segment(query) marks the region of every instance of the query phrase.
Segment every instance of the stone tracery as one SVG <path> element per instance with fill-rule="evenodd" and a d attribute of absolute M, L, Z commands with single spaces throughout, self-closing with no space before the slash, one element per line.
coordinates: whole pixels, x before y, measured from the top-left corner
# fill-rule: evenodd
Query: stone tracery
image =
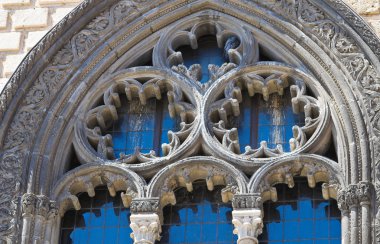
<path fill-rule="evenodd" d="M 26 99 L 21 108 L 15 112 L 16 114 L 9 126 L 9 130 L 4 140 L 4 152 L 2 155 L 2 164 L 10 166 L 8 160 L 12 160 L 12 163 L 10 172 L 17 171 L 20 176 L 21 172 L 20 162 L 26 161 L 26 152 L 28 152 L 29 142 L 37 130 L 39 124 L 43 122 L 43 115 L 47 109 L 50 116 L 59 121 L 56 128 L 63 128 L 58 125 L 66 123 L 62 115 L 54 114 L 54 109 L 49 110 L 52 99 L 52 95 L 57 93 L 60 80 L 66 75 L 70 77 L 69 73 L 73 67 L 72 62 L 80 63 L 80 60 L 87 58 L 92 52 L 94 47 L 99 47 L 101 41 L 104 36 L 117 25 L 126 24 L 130 23 L 131 19 L 139 15 L 147 9 L 152 8 L 152 5 L 135 1 L 120 1 L 90 23 L 85 27 L 87 28 L 74 35 L 71 42 L 58 53 L 52 64 L 57 67 L 48 68 L 43 72 L 35 85 L 30 90 L 27 94 Z M 364 116 L 368 125 L 372 122 L 372 126 L 369 131 L 374 133 L 376 138 L 376 130 L 377 126 L 376 113 L 377 109 L 376 107 L 378 75 L 375 68 L 377 64 L 373 55 L 368 51 L 367 47 L 357 44 L 357 40 L 349 36 L 348 32 L 344 31 L 342 27 L 337 26 L 334 22 L 329 20 L 329 15 L 319 8 L 317 4 L 306 1 L 300 1 L 296 2 L 290 1 L 278 1 L 275 3 L 260 3 L 261 7 L 264 5 L 270 9 L 282 13 L 292 21 L 298 20 L 304 27 L 308 35 L 314 35 L 321 39 L 318 43 L 332 58 L 338 67 L 345 67 L 342 73 L 338 73 L 337 77 L 346 76 L 359 88 L 354 92 L 357 92 L 359 103 L 363 102 L 364 106 L 368 108 L 367 112 L 368 118 Z M 337 182 L 345 187 L 344 183 L 356 185 L 360 180 L 367 184 L 370 178 L 366 168 L 360 165 L 370 161 L 367 154 L 370 149 L 366 146 L 366 139 L 359 140 L 358 137 L 366 134 L 366 126 L 362 125 L 363 122 L 354 122 L 347 126 L 349 120 L 344 117 L 345 110 L 340 111 L 338 98 L 332 104 L 334 125 L 342 124 L 342 128 L 338 128 L 334 133 L 338 134 L 338 142 L 344 141 L 339 135 L 346 135 L 340 131 L 344 128 L 352 126 L 354 133 L 354 138 L 350 138 L 343 136 L 348 142 L 342 143 L 342 147 L 350 147 L 350 151 L 348 150 L 342 150 L 339 165 L 344 173 L 334 171 L 328 174 L 326 169 L 318 165 L 313 166 L 313 162 L 304 165 L 296 169 L 299 162 L 294 165 L 277 169 L 272 172 L 273 182 L 284 182 L 292 186 L 292 174 L 300 174 L 308 177 L 308 182 L 310 186 L 314 185 L 316 181 L 323 181 L 331 183 L 330 179 L 339 174 L 344 174 L 345 179 Z M 190 125 L 187 129 L 192 130 L 193 136 L 186 132 L 183 137 L 189 137 L 194 143 L 187 142 L 183 147 L 187 147 L 187 156 L 194 155 L 199 151 L 199 147 L 194 146 L 196 141 L 200 139 L 199 132 L 202 132 L 202 140 L 206 140 L 202 146 L 204 151 L 209 154 L 215 155 L 215 151 L 219 152 L 225 150 L 220 148 L 217 151 L 210 143 L 209 136 L 209 132 L 204 126 L 208 119 L 194 120 L 194 125 Z M 219 68 L 213 67 L 213 80 L 224 80 L 223 75 L 230 76 L 234 71 L 234 69 L 239 69 L 238 65 L 245 64 L 251 64 L 254 62 L 243 62 L 244 56 L 248 51 L 236 49 L 238 50 L 231 50 L 229 57 L 235 64 L 227 64 Z M 362 213 L 367 213 L 369 203 L 374 199 L 369 191 L 370 186 L 365 188 L 359 187 L 348 187 L 356 190 L 348 190 L 348 192 L 354 192 L 352 196 L 360 195 L 360 199 L 364 199 L 361 208 Z M 151 170 L 147 175 L 151 175 L 158 170 L 157 166 L 160 159 L 148 159 L 141 156 L 139 161 L 142 162 L 141 167 L 132 165 L 127 167 L 141 172 L 143 167 L 149 166 L 146 171 Z M 355 227 L 361 221 L 368 224 L 369 215 L 364 214 L 362 220 L 358 220 L 358 218 L 355 214 L 358 210 L 359 201 L 354 197 L 349 199 L 348 205 L 355 206 L 351 208 L 351 221 Z M 329 139 L 330 135 L 328 131 L 330 125 L 327 119 L 330 113 L 327 105 L 323 111 L 326 114 L 323 118 L 321 129 L 323 131 L 319 133 L 320 140 L 325 141 Z M 174 70 L 190 80 L 186 84 L 196 80 L 197 75 L 193 73 L 194 69 L 178 66 Z M 177 176 L 181 185 L 185 186 L 188 190 L 191 190 L 192 170 L 185 172 L 181 176 Z M 84 189 L 91 194 L 92 190 L 91 184 L 98 184 L 97 179 L 88 175 L 79 188 Z M 241 163 L 236 161 L 230 157 L 225 157 L 226 154 L 221 156 L 224 159 L 229 158 L 228 162 L 248 172 L 255 171 L 251 167 L 247 166 L 246 162 Z M 204 25 L 215 28 L 223 43 L 225 39 L 223 29 L 218 27 L 224 24 L 218 25 L 217 21 L 205 21 Z M 45 152 L 36 151 L 30 151 L 35 155 L 39 155 L 31 159 L 32 170 L 34 161 L 38 165 L 50 161 L 41 159 Z M 163 68 L 170 69 L 171 63 L 168 67 L 167 63 L 159 61 L 156 57 L 167 57 L 164 55 L 157 55 L 157 48 L 153 51 L 156 53 L 153 57 L 153 63 Z M 181 156 L 170 154 L 176 150 L 176 145 L 171 145 L 171 149 L 168 149 L 168 155 L 173 157 L 168 157 L 166 165 L 174 163 L 174 159 L 178 160 Z M 220 178 L 218 174 L 209 181 L 210 188 L 215 182 L 219 183 L 223 182 L 228 185 L 229 179 L 225 176 Z M 93 62 L 83 70 L 80 76 L 83 80 L 98 63 Z M 226 188 L 226 199 L 231 200 L 233 194 L 244 193 L 236 190 L 236 187 Z M 371 234 L 366 232 L 364 227 L 361 233 L 363 237 L 354 242 L 355 239 L 351 239 L 352 243 L 366 242 Z M 330 197 L 341 196 L 336 191 L 334 187 L 329 187 L 325 194 Z M 324 148 L 313 147 L 309 146 L 304 152 L 319 153 L 323 152 Z M 201 115 L 202 110 L 207 102 L 202 104 L 195 102 L 194 104 L 196 108 L 194 113 Z M 296 139 L 294 148 L 296 149 L 303 146 L 305 140 L 301 137 Z M 234 35 L 239 36 L 242 44 L 240 48 L 244 48 L 246 38 L 240 33 L 234 33 Z M 81 158 L 84 163 L 94 161 L 90 155 L 85 155 Z M 193 89 L 194 97 L 199 98 L 202 93 L 200 88 Z M 24 221 L 34 214 L 25 207 L 24 210 L 25 216 Z M 7 222 L 2 229 L 10 230 L 17 225 Z M 317 80 L 322 83 L 328 80 L 324 75 L 316 75 Z M 40 183 L 37 181 L 28 186 L 28 191 L 34 188 L 38 188 Z M 356 161 L 346 168 L 342 162 L 348 161 L 350 158 Z M 28 238 L 28 224 L 24 224 L 23 231 L 25 230 L 23 237 Z M 359 111 L 354 108 L 347 113 L 352 119 L 356 117 L 353 111 Z M 269 187 L 267 191 L 271 198 L 275 198 L 275 192 Z M 330 98 L 324 94 L 320 93 L 317 99 L 325 100 Z M 50 136 L 57 135 L 52 132 L 54 122 L 46 134 Z M 17 182 L 15 186 L 8 188 L 11 189 L 17 188 L 16 191 L 20 190 L 20 182 Z M 191 37 L 191 33 L 196 33 L 197 26 L 195 24 L 193 30 L 186 34 Z M 79 104 L 78 100 L 66 98 L 73 104 Z M 351 238 L 355 238 L 357 231 L 352 229 Z M 27 206 L 29 196 L 27 193 L 24 198 L 25 199 L 25 206 Z M 238 3 L 226 3 L 239 9 Z M 111 43 L 107 46 L 114 48 L 118 45 L 115 43 Z M 219 4 L 206 3 L 210 6 L 215 8 Z M 14 93 L 14 89 L 7 89 L 7 94 Z M 343 100 L 346 106 L 350 107 L 345 96 Z M 196 38 L 193 37 L 188 40 L 192 40 L 192 44 L 196 43 Z M 209 90 L 216 89 L 216 85 L 211 85 Z M 43 139 L 39 139 L 45 142 L 52 140 L 47 138 Z M 301 39 L 310 41 L 306 36 L 302 36 Z M 307 41 L 301 43 L 307 49 Z M 46 194 L 48 190 L 42 190 L 41 195 Z M 5 121 L 9 120 L 12 116 L 7 115 Z M 174 203 L 173 199 L 169 198 L 168 202 Z M 11 233 L 9 239 L 16 238 Z M 175 57 L 175 48 L 172 48 L 173 54 Z M 87 80 L 89 88 L 91 87 L 89 79 Z M 342 94 L 342 86 L 338 89 Z M 370 94 L 370 96 L 360 96 L 364 94 Z M 278 152 L 276 152 L 271 156 L 277 156 Z M 247 9 L 254 12 L 248 5 Z M 361 52 L 370 53 L 366 56 Z M 90 1 L 81 6 L 85 7 Z M 232 144 L 229 141 L 227 148 Z M 378 156 L 375 148 L 374 154 Z M 176 8 L 181 8 L 180 3 Z M 297 92 L 297 87 L 292 91 Z M 161 41 L 164 43 L 171 43 L 166 41 Z M 30 123 L 24 123 L 27 119 Z M 39 145 L 37 146 L 42 148 L 45 146 Z M 316 85 L 312 84 L 313 90 Z M 79 141 L 78 145 L 84 144 Z M 272 152 L 265 152 L 267 155 Z M 340 58 L 342 62 L 337 62 Z M 46 159 L 51 156 L 46 155 Z M 223 31 L 218 32 L 219 28 Z M 54 161 L 53 156 L 50 160 Z M 43 207 L 40 211 L 44 212 Z M 10 216 L 15 215 L 11 212 Z M 158 28 L 158 26 L 154 26 L 153 28 Z M 146 94 L 144 92 L 137 94 Z M 313 110 L 316 107 L 311 106 Z M 265 150 L 265 144 L 262 150 Z M 350 157 L 347 156 L 349 151 Z M 174 6 L 171 10 L 175 10 Z M 290 30 L 286 30 L 290 34 Z M 253 32 L 245 32 L 250 34 Z M 296 43 L 292 43 L 297 47 Z M 242 59 L 239 55 L 243 55 Z M 251 61 L 255 59 L 251 57 Z M 83 87 L 83 91 L 87 90 Z M 194 135 L 198 132 L 198 136 Z M 256 162 L 253 158 L 252 162 Z M 125 201 L 130 202 L 131 199 Z M 26 238 L 23 242 L 27 242 Z M 160 4 L 157 0 L 157 5 Z M 128 35 L 132 34 L 129 31 Z M 371 47 L 374 46 L 371 42 Z M 104 147 L 107 151 L 107 146 Z M 78 90 L 77 93 L 82 92 Z M 171 8 L 167 8 L 166 11 Z M 318 144 L 316 140 L 315 144 Z M 128 160 L 123 162 L 129 162 Z M 35 50 L 32 55 L 36 52 Z"/>

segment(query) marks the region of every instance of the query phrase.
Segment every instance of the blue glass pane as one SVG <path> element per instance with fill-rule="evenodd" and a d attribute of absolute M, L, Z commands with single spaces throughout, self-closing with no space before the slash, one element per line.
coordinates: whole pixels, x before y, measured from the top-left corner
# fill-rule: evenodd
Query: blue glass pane
<path fill-rule="evenodd" d="M 207 36 L 201 37 L 198 41 L 198 48 L 194 50 L 189 46 L 180 47 L 177 51 L 181 51 L 184 62 L 184 65 L 189 68 L 192 64 L 200 64 L 202 69 L 202 76 L 201 83 L 206 83 L 209 79 L 208 64 L 214 64 L 220 66 L 225 62 L 223 55 L 223 49 L 218 48 L 216 38 L 213 36 Z"/>
<path fill-rule="evenodd" d="M 240 106 L 240 115 L 236 118 L 230 115 L 229 122 L 229 127 L 238 129 L 239 140 L 241 152 L 244 152 L 245 145 L 249 145 L 254 148 L 260 147 L 260 141 L 266 141 L 269 148 L 276 148 L 277 144 L 281 145 L 284 151 L 290 151 L 290 146 L 289 141 L 293 136 L 292 126 L 297 125 L 302 126 L 304 123 L 304 113 L 294 114 L 292 110 L 290 91 L 288 87 L 282 96 L 275 94 L 270 95 L 268 102 L 264 100 L 261 94 L 257 94 L 253 97 L 249 97 L 248 91 L 243 91 L 243 100 Z"/>
<path fill-rule="evenodd" d="M 273 222 L 265 224 L 265 228 L 267 229 L 268 236 L 268 240 L 282 240 L 283 238 L 283 224 L 282 222 L 276 223 L 278 222 Z"/>
<path fill-rule="evenodd" d="M 77 228 L 71 233 L 70 238 L 72 242 L 72 243 L 77 244 L 87 243 L 88 241 L 89 233 L 88 235 L 88 230 L 83 228 Z M 71 242 L 66 242 L 69 243 Z"/>
<path fill-rule="evenodd" d="M 236 243 L 236 239 L 233 234 L 233 226 L 231 222 L 232 216 L 232 207 L 228 204 L 224 204 L 221 200 L 221 191 L 222 187 L 216 186 L 213 192 L 208 191 L 205 182 L 195 182 L 193 185 L 193 192 L 189 193 L 186 189 L 182 188 L 176 191 L 176 198 L 177 202 L 175 206 L 166 206 L 163 211 L 164 219 L 162 238 L 157 244 L 187 243 L 230 244 Z"/>
<path fill-rule="evenodd" d="M 122 106 L 118 110 L 118 120 L 103 134 L 111 134 L 113 139 L 114 158 L 118 158 L 122 152 L 127 155 L 135 153 L 135 147 L 139 147 L 142 153 L 148 153 L 153 149 L 158 155 L 163 156 L 161 148 L 161 143 L 168 143 L 167 131 L 171 130 L 174 132 L 178 131 L 180 127 L 180 120 L 178 116 L 175 118 L 170 118 L 168 107 L 169 105 L 168 100 L 164 93 L 162 100 L 157 100 L 153 98 L 149 99 L 148 100 L 146 105 L 142 105 L 138 99 L 127 101 L 125 95 L 120 94 Z"/>
<path fill-rule="evenodd" d="M 260 243 L 274 243 L 278 242 L 285 243 L 336 243 L 340 241 L 341 237 L 341 229 L 340 214 L 335 200 L 322 200 L 322 194 L 321 183 L 312 189 L 307 187 L 307 181 L 305 178 L 295 177 L 295 188 L 289 189 L 287 185 L 281 184 L 276 185 L 278 196 L 278 202 L 274 203 L 268 201 L 264 203 L 264 225 L 263 234 L 259 236 Z"/>
<path fill-rule="evenodd" d="M 62 244 L 77 243 L 90 243 L 134 243 L 130 237 L 131 230 L 129 226 L 129 221 L 130 213 L 129 209 L 125 209 L 121 203 L 120 196 L 114 198 L 109 195 L 106 187 L 100 187 L 95 190 L 96 193 L 94 199 L 88 197 L 86 193 L 78 195 L 82 208 L 80 211 L 67 211 L 62 220 L 62 227 L 60 243 Z"/>

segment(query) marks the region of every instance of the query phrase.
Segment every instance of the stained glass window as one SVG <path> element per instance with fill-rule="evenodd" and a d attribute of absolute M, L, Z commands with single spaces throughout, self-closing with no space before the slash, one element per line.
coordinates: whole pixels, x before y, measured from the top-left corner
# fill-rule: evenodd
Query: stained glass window
<path fill-rule="evenodd" d="M 320 183 L 313 189 L 308 187 L 306 179 L 302 178 L 296 178 L 294 188 L 290 189 L 286 184 L 280 184 L 276 186 L 278 194 L 278 201 L 274 202 L 268 201 L 264 203 L 264 227 L 262 235 L 259 236 L 260 243 L 274 244 L 287 243 L 318 244 L 336 244 L 341 243 L 341 215 L 335 200 L 325 200 L 322 198 L 321 187 Z"/>
<path fill-rule="evenodd" d="M 166 244 L 199 243 L 217 244 L 229 244 L 236 243 L 236 237 L 233 233 L 233 226 L 231 222 L 232 218 L 232 208 L 230 204 L 223 203 L 221 199 L 221 189 L 224 188 L 219 186 L 209 192 L 204 181 L 193 183 L 193 192 L 189 192 L 184 188 L 179 189 L 175 192 L 177 203 L 173 206 L 169 205 L 165 207 L 163 211 L 164 217 L 164 223 L 162 227 L 162 237 L 160 241 L 155 243 Z"/>
<path fill-rule="evenodd" d="M 289 88 L 285 90 L 284 95 L 272 94 L 266 102 L 260 93 L 250 98 L 247 92 L 243 92 L 243 100 L 240 106 L 240 115 L 237 117 L 230 116 L 230 127 L 234 127 L 238 129 L 240 148 L 241 152 L 244 152 L 247 145 L 251 146 L 253 148 L 258 148 L 261 141 L 266 141 L 269 148 L 275 148 L 277 144 L 282 145 L 284 151 L 290 151 L 289 139 L 293 138 L 292 128 L 295 124 L 300 126 L 304 125 L 304 118 L 303 113 L 297 114 L 293 113 Z"/>
<path fill-rule="evenodd" d="M 72 210 L 67 211 L 64 216 L 61 223 L 61 244 L 95 244 L 93 243 L 102 244 L 110 243 L 117 244 L 132 244 L 133 240 L 129 237 L 132 231 L 129 227 L 130 223 L 129 219 L 130 215 L 130 211 L 123 206 L 120 196 L 111 198 L 106 187 L 101 187 L 96 189 L 96 194 L 94 198 L 89 197 L 87 193 L 82 193 L 78 195 L 81 206 L 81 210 L 78 211 Z"/>
<path fill-rule="evenodd" d="M 193 50 L 190 46 L 186 46 L 180 47 L 177 51 L 181 51 L 184 62 L 184 65 L 189 68 L 192 64 L 200 64 L 202 69 L 202 76 L 201 83 L 206 83 L 209 79 L 208 64 L 214 64 L 220 66 L 224 63 L 229 61 L 224 58 L 223 54 L 224 50 L 218 47 L 217 42 L 215 36 L 205 36 L 198 39 L 198 48 Z"/>
<path fill-rule="evenodd" d="M 111 134 L 113 139 L 113 145 L 115 157 L 118 158 L 120 153 L 129 154 L 133 154 L 137 146 L 142 153 L 148 153 L 153 149 L 158 155 L 163 156 L 161 145 L 161 143 L 169 143 L 167 134 L 169 130 L 178 131 L 180 122 L 178 118 L 173 119 L 169 117 L 168 104 L 169 103 L 165 95 L 160 101 L 152 98 L 147 101 L 146 105 L 142 105 L 138 98 L 128 102 L 125 96 L 120 96 L 122 105 L 118 110 L 119 119 L 113 125 L 105 134 Z"/>

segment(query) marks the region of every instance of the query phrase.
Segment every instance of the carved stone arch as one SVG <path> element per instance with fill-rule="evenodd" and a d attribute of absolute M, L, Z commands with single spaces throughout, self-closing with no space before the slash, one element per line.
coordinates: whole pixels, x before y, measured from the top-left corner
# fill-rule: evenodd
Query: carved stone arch
<path fill-rule="evenodd" d="M 147 197 L 159 197 L 162 207 L 170 203 L 170 204 L 174 205 L 176 202 L 174 190 L 179 187 L 184 187 L 190 192 L 193 190 L 192 183 L 197 180 L 205 180 L 209 191 L 213 190 L 215 185 L 223 185 L 226 187 L 221 191 L 223 201 L 226 202 L 231 201 L 234 194 L 241 194 L 247 192 L 247 178 L 241 171 L 224 161 L 216 158 L 198 156 L 181 160 L 162 169 L 153 177 L 147 188 Z"/>
<path fill-rule="evenodd" d="M 109 192 L 112 197 L 115 197 L 117 192 L 121 191 L 121 198 L 125 207 L 129 207 L 133 198 L 140 198 L 145 196 L 145 188 L 146 184 L 145 180 L 132 171 L 122 166 L 123 165 L 105 163 L 101 164 L 95 163 L 90 163 L 73 169 L 75 170 L 70 171 L 59 179 L 53 188 L 51 194 L 51 199 L 57 202 L 61 217 L 65 212 L 65 211 L 71 208 L 78 210 L 81 208 L 79 200 L 76 195 L 82 192 L 87 192 L 90 197 L 95 197 L 95 188 L 102 185 L 107 186 Z"/>
<path fill-rule="evenodd" d="M 56 176 L 64 175 L 63 161 L 55 157 L 67 149 L 67 143 L 73 136 L 67 128 L 73 127 L 75 111 L 80 101 L 96 81 L 105 76 L 134 63 L 142 43 L 149 45 L 144 51 L 151 50 L 167 27 L 196 12 L 210 13 L 209 18 L 217 17 L 220 13 L 236 21 L 243 22 L 253 35 L 262 36 L 256 40 L 261 44 L 271 39 L 271 48 L 282 55 L 288 53 L 287 61 L 292 65 L 312 75 L 318 80 L 329 95 L 333 120 L 336 127 L 335 135 L 339 138 L 339 164 L 347 184 L 354 185 L 361 181 L 370 185 L 379 184 L 380 130 L 379 116 L 380 52 L 380 42 L 365 22 L 340 0 L 260 1 L 232 1 L 212 0 L 202 1 L 124 0 L 118 1 L 86 0 L 51 31 L 26 57 L 10 80 L 0 98 L 0 139 L 1 143 L 0 182 L 0 198 L 2 203 L 0 211 L 0 238 L 9 242 L 19 242 L 20 227 L 28 236 L 35 226 L 22 225 L 22 220 L 34 215 L 27 207 L 23 208 L 21 199 L 25 199 L 25 207 L 31 194 L 48 195 Z M 372 192 L 370 199 L 372 213 L 366 210 L 368 204 L 362 207 L 362 214 L 358 209 L 352 211 L 352 226 L 364 223 L 361 234 L 356 227 L 351 230 L 352 244 L 371 240 L 371 224 L 376 224 L 373 211 L 380 212 Z M 159 164 L 143 163 L 137 167 L 149 171 L 148 175 L 160 170 Z M 228 74 L 229 69 L 225 69 L 222 75 Z M 251 167 L 251 173 L 259 167 Z M 27 244 L 29 238 L 22 241 Z"/>
<path fill-rule="evenodd" d="M 277 194 L 275 189 L 273 186 L 280 183 L 287 184 L 291 189 L 294 185 L 293 176 L 302 176 L 307 178 L 309 187 L 315 187 L 316 183 L 321 182 L 337 186 L 334 188 L 328 188 L 324 195 L 327 199 L 332 198 L 336 199 L 338 189 L 344 189 L 347 185 L 342 170 L 338 167 L 337 163 L 324 157 L 311 154 L 302 154 L 304 155 L 293 156 L 273 161 L 260 168 L 251 178 L 248 184 L 248 191 L 252 193 L 260 193 L 262 196 L 262 201 L 272 200 L 273 201 L 277 201 Z"/>

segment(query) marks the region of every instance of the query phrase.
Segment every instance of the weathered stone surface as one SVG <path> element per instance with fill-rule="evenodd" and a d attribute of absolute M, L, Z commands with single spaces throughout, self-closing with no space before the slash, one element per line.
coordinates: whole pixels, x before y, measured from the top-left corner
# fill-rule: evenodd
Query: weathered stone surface
<path fill-rule="evenodd" d="M 46 27 L 48 24 L 48 9 L 46 8 L 37 8 L 35 9 L 16 10 L 14 14 L 12 15 L 13 27 L 17 29 L 25 28 L 25 29 L 29 28 Z"/>
<path fill-rule="evenodd" d="M 8 15 L 8 11 L 4 10 L 1 10 L 0 8 L 0 29 L 5 29 L 7 26 Z"/>
<path fill-rule="evenodd" d="M 347 3 L 356 11 L 360 14 L 369 15 L 379 14 L 380 12 L 380 1 L 378 0 L 346 0 Z"/>
<path fill-rule="evenodd" d="M 46 33 L 48 31 L 36 31 L 34 32 L 29 32 L 27 37 L 25 41 L 25 47 L 28 51 L 29 50 L 35 46 L 41 39 Z"/>
<path fill-rule="evenodd" d="M 0 51 L 18 51 L 20 47 L 21 35 L 21 33 L 19 32 L 12 32 L 6 33 L 0 33 Z"/>

